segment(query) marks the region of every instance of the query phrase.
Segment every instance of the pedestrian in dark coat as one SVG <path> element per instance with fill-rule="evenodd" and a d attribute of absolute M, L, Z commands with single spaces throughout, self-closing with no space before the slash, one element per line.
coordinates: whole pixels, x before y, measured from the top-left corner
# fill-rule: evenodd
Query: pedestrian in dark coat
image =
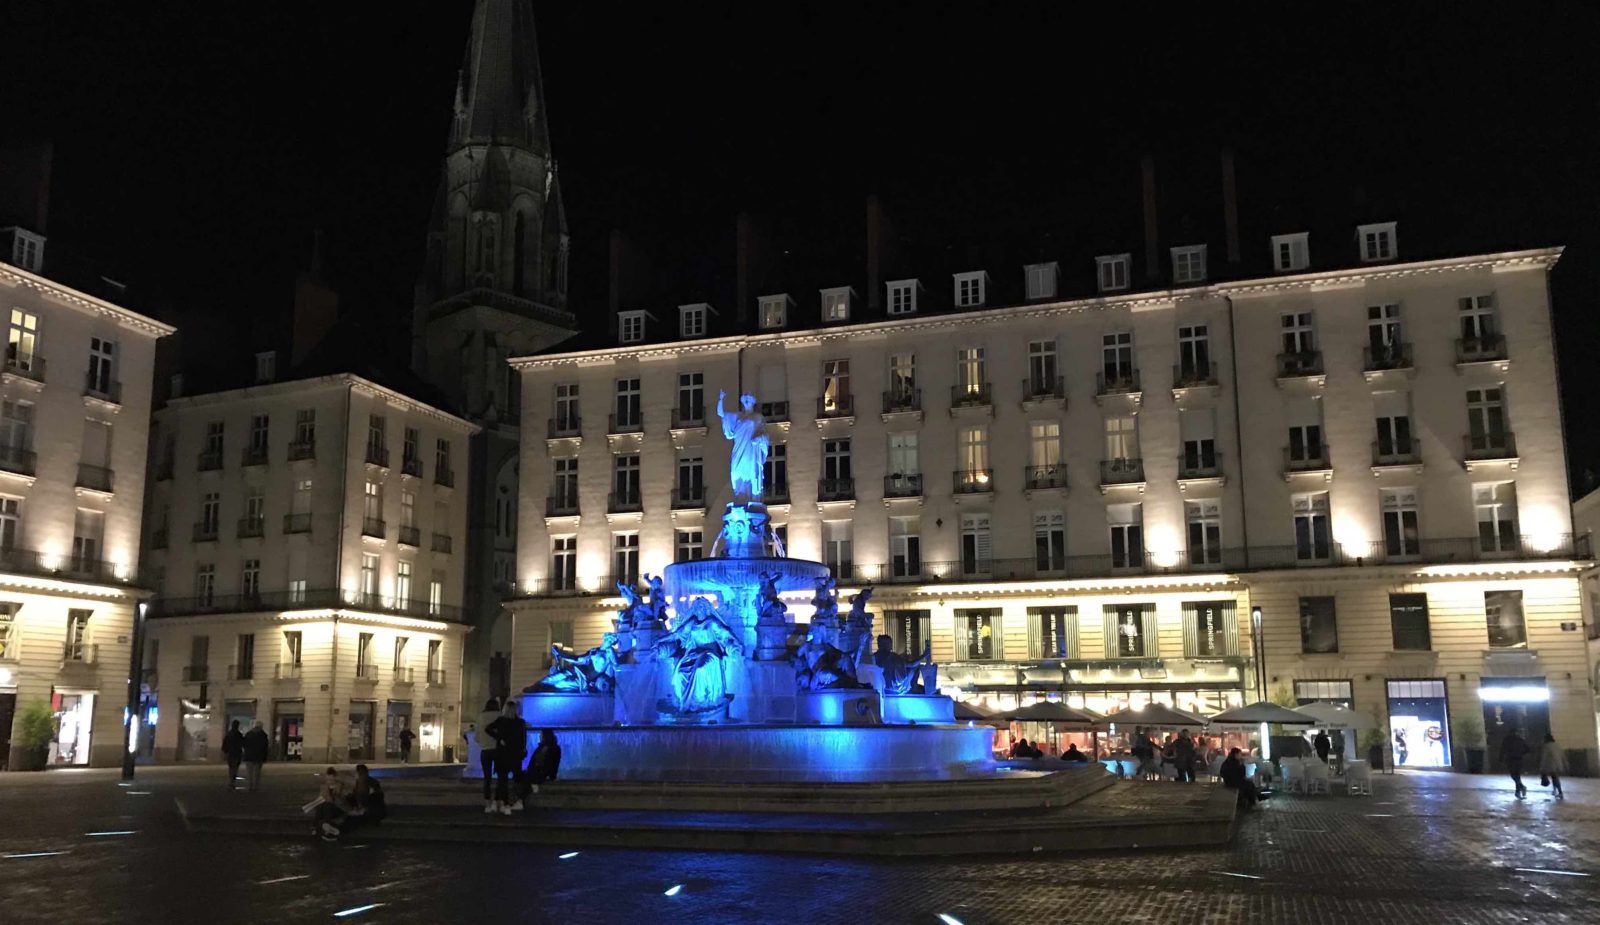
<path fill-rule="evenodd" d="M 240 730 L 240 721 L 234 720 L 222 739 L 221 749 L 228 767 L 228 781 L 227 786 L 230 791 L 235 790 L 238 771 L 243 758 L 243 735 Z"/>
<path fill-rule="evenodd" d="M 514 811 L 522 809 L 522 802 L 512 792 L 512 780 L 516 781 L 517 787 L 520 791 L 524 758 L 526 754 L 527 724 L 521 718 L 517 700 L 507 698 L 501 716 L 490 724 L 487 731 L 494 738 L 496 745 L 494 763 L 497 781 L 496 790 L 496 804 L 501 815 L 509 815 Z"/>
<path fill-rule="evenodd" d="M 1331 750 L 1331 740 L 1326 731 L 1327 730 L 1319 730 L 1313 741 L 1313 747 L 1317 756 L 1324 764 L 1328 763 Z"/>
<path fill-rule="evenodd" d="M 1514 784 L 1514 792 L 1517 799 L 1524 799 L 1528 790 L 1522 780 L 1523 763 L 1531 749 L 1518 728 L 1513 727 L 1502 740 L 1500 750 L 1501 761 Z"/>
<path fill-rule="evenodd" d="M 267 759 L 270 748 L 270 742 L 259 719 L 253 723 L 251 729 L 243 735 L 242 748 L 242 755 L 246 773 L 247 789 L 253 792 L 259 790 L 263 765 Z"/>

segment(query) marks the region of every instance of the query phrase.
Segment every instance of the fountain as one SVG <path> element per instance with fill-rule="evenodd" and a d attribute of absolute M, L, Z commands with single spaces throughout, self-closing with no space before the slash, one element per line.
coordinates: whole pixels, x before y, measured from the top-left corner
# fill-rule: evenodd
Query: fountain
<path fill-rule="evenodd" d="M 826 564 L 788 557 L 761 502 L 763 469 L 769 446 L 754 394 L 741 395 L 739 409 L 727 410 L 724 392 L 717 403 L 724 434 L 732 443 L 730 469 L 733 497 L 723 513 L 721 531 L 707 559 L 669 564 L 660 576 L 645 575 L 645 590 L 619 583 L 624 605 L 601 645 L 578 657 L 553 649 L 554 667 L 521 696 L 522 715 L 532 729 L 555 728 L 563 746 L 562 777 L 601 780 L 774 782 L 936 780 L 982 776 L 992 769 L 989 728 L 955 725 L 951 700 L 936 693 L 928 650 L 916 657 L 894 652 L 889 637 L 872 634 L 871 587 L 857 593 L 841 617 L 835 580 Z M 792 620 L 783 594 L 812 590 L 812 617 L 803 634 Z"/>

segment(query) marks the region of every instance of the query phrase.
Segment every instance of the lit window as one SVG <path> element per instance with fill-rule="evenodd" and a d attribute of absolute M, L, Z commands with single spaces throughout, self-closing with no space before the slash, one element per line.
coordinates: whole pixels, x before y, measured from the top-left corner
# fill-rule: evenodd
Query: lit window
<path fill-rule="evenodd" d="M 821 290 L 822 319 L 826 322 L 843 322 L 849 320 L 851 312 L 852 290 L 848 287 Z"/>
<path fill-rule="evenodd" d="M 1171 248 L 1174 282 L 1180 284 L 1189 284 L 1203 282 L 1207 277 L 1206 256 L 1206 244 Z"/>
<path fill-rule="evenodd" d="M 760 323 L 763 330 L 782 329 L 786 324 L 788 307 L 791 300 L 787 295 L 762 297 L 759 301 Z"/>
<path fill-rule="evenodd" d="M 1396 223 L 1390 222 L 1357 226 L 1357 234 L 1362 262 L 1377 262 L 1395 259 L 1397 255 L 1396 234 Z"/>
<path fill-rule="evenodd" d="M 1096 258 L 1098 287 L 1100 292 L 1113 292 L 1127 289 L 1129 285 L 1130 254 L 1120 254 L 1118 255 L 1101 256 Z"/>
<path fill-rule="evenodd" d="M 1308 248 L 1308 233 L 1299 233 L 1273 236 L 1271 240 L 1275 272 L 1288 272 L 1306 269 L 1309 265 Z"/>

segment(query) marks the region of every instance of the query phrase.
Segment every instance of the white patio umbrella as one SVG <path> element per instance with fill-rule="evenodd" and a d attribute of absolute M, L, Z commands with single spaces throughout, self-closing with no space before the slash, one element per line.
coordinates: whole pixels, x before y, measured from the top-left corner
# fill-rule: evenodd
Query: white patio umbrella
<path fill-rule="evenodd" d="M 1109 718 L 1119 723 L 1156 728 L 1197 728 L 1205 726 L 1209 721 L 1204 717 L 1157 702 L 1150 702 L 1141 707 L 1136 707 L 1113 714 Z"/>
<path fill-rule="evenodd" d="M 1295 708 L 1296 712 L 1313 717 L 1316 721 L 1315 725 L 1322 728 L 1361 731 L 1379 728 L 1377 723 L 1368 714 L 1333 703 L 1318 702 Z"/>
<path fill-rule="evenodd" d="M 1210 717 L 1210 723 L 1245 725 L 1271 724 L 1309 726 L 1316 725 L 1318 720 L 1308 714 L 1267 701 L 1259 701 L 1245 706 L 1225 710 Z"/>

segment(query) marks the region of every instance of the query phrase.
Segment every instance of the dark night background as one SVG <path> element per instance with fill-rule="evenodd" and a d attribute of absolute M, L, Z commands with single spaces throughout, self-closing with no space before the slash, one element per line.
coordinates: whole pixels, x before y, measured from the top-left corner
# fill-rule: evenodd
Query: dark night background
<path fill-rule="evenodd" d="M 652 255 L 659 309 L 702 298 L 724 307 L 731 300 L 734 214 L 747 209 L 769 230 L 788 292 L 849 283 L 864 287 L 864 197 L 878 191 L 917 275 L 935 282 L 953 270 L 986 267 L 1006 286 L 1020 286 L 1020 263 L 1060 259 L 1067 296 L 1085 292 L 1094 254 L 1132 250 L 1140 260 L 1139 157 L 1155 158 L 1164 246 L 1206 240 L 1221 252 L 1220 148 L 1235 151 L 1245 256 L 1265 260 L 1268 234 L 1311 229 L 1311 257 L 1348 259 L 1354 222 L 1398 219 L 1401 258 L 1567 244 L 1553 282 L 1569 446 L 1575 479 L 1600 466 L 1600 434 L 1589 415 L 1600 330 L 1591 318 L 1600 258 L 1600 12 L 1579 4 L 1282 7 L 1205 8 L 1193 18 L 1128 5 L 989 8 L 655 4 L 536 3 L 549 122 L 572 234 L 572 308 L 587 325 L 605 325 L 607 236 L 615 226 Z M 326 270 L 348 313 L 376 341 L 401 350 L 472 2 L 318 4 L 67 3 L 16 0 L 0 6 L 0 143 L 47 137 L 56 145 L 49 244 L 91 254 L 130 287 L 127 302 L 186 327 L 185 354 L 247 355 L 261 319 L 282 315 L 314 227 L 326 231 Z"/>

